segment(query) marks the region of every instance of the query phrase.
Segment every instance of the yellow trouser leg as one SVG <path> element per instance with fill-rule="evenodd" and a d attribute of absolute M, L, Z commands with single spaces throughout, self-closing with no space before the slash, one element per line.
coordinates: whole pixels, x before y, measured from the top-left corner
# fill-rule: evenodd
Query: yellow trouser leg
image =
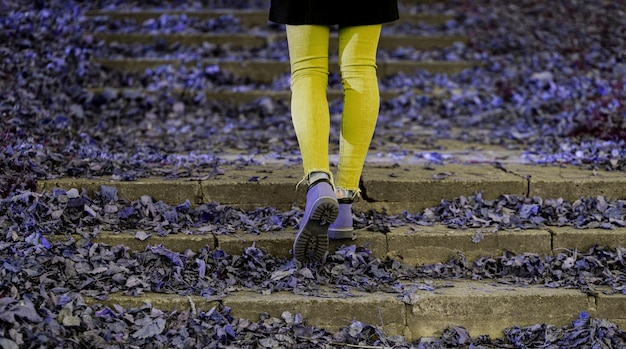
<path fill-rule="evenodd" d="M 306 177 L 313 172 L 325 172 L 330 175 L 330 168 L 328 156 L 328 147 L 330 127 L 330 116 L 327 98 L 328 72 L 328 46 L 330 27 L 314 25 L 287 25 L 286 30 L 288 42 L 291 71 L 291 107 L 292 119 L 302 156 L 304 172 Z"/>
<path fill-rule="evenodd" d="M 380 99 L 378 83 L 376 72 L 376 54 L 382 25 L 369 25 L 365 26 L 342 27 L 339 31 L 339 62 L 344 90 L 344 102 L 341 131 L 340 146 L 340 154 L 336 188 L 358 192 L 358 186 L 365 159 L 373 136 L 378 116 L 380 104 Z"/>

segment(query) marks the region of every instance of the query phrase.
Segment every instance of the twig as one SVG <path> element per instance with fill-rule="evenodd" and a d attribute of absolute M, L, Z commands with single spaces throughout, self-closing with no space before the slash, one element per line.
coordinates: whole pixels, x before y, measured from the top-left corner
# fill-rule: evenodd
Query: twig
<path fill-rule="evenodd" d="M 193 316 L 195 317 L 197 313 L 195 304 L 193 300 L 190 296 L 187 296 L 188 300 L 189 301 L 192 313 Z"/>
<path fill-rule="evenodd" d="M 374 226 L 374 224 L 370 224 L 370 225 L 365 226 L 362 228 L 353 230 L 356 232 L 360 231 L 364 231 Z"/>
<path fill-rule="evenodd" d="M 330 344 L 336 345 L 340 345 L 344 347 L 356 348 L 371 349 L 389 349 L 393 347 L 379 346 L 360 345 L 341 343 L 332 343 Z"/>
<path fill-rule="evenodd" d="M 246 240 L 238 235 L 237 234 L 233 234 L 231 235 L 239 239 L 240 241 L 245 242 L 246 242 Z"/>
<path fill-rule="evenodd" d="M 557 251 L 565 251 L 576 254 L 577 253 L 577 249 L 560 248 L 555 248 L 552 250 Z"/>

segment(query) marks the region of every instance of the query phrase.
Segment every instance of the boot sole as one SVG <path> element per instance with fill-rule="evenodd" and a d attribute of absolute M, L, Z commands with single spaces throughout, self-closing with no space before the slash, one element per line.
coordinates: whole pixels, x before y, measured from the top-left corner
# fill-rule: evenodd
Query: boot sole
<path fill-rule="evenodd" d="M 328 241 L 328 229 L 330 225 L 336 218 L 338 214 L 338 203 L 334 198 L 328 197 L 322 197 L 315 201 L 311 214 L 308 220 L 299 231 L 295 239 L 293 250 L 294 258 L 299 261 L 304 263 L 309 262 L 317 262 L 322 260 L 328 251 L 329 242 Z"/>

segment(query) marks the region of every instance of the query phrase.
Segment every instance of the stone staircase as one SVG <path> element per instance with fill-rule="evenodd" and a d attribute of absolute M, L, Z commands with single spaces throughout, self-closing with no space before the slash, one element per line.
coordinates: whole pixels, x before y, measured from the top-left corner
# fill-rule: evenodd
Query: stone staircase
<path fill-rule="evenodd" d="M 338 295 L 318 297 L 282 292 L 265 295 L 243 290 L 217 298 L 183 297 L 153 293 L 135 297 L 113 294 L 105 301 L 89 301 L 135 307 L 147 301 L 164 310 L 195 308 L 208 309 L 218 303 L 229 307 L 233 316 L 257 320 L 261 312 L 279 318 L 284 311 L 301 314 L 309 324 L 334 330 L 348 325 L 354 320 L 382 327 L 388 335 L 403 335 L 408 340 L 437 336 L 448 326 L 462 325 L 474 335 L 502 336 L 502 330 L 511 326 L 526 326 L 541 323 L 563 325 L 575 319 L 582 310 L 626 327 L 626 295 L 589 294 L 576 290 L 497 284 L 492 282 L 441 280 L 411 280 L 432 283 L 435 291 L 416 289 L 409 302 L 401 300 L 395 294 L 351 292 L 350 297 Z M 482 191 L 486 200 L 507 194 L 576 199 L 582 196 L 607 195 L 626 197 L 626 180 L 620 174 L 591 172 L 572 168 L 542 168 L 524 164 L 518 152 L 450 141 L 439 151 L 457 162 L 430 170 L 425 159 L 392 161 L 377 159 L 374 153 L 368 159 L 364 177 L 367 199 L 357 203 L 355 210 L 384 210 L 391 213 L 420 211 L 446 200 Z M 445 262 L 460 250 L 470 262 L 481 256 L 499 255 L 505 252 L 548 254 L 564 249 L 585 251 L 594 245 L 618 246 L 626 244 L 626 234 L 619 230 L 577 230 L 569 228 L 557 228 L 489 233 L 477 229 L 455 230 L 444 227 L 407 226 L 393 229 L 387 234 L 359 230 L 354 241 L 333 241 L 330 247 L 334 249 L 346 244 L 367 245 L 379 259 L 390 257 L 411 265 Z M 114 182 L 107 179 L 65 178 L 40 182 L 40 189 L 65 188 L 84 188 L 89 192 L 97 191 L 103 185 L 118 187 L 119 197 L 137 201 L 143 194 L 176 206 L 187 199 L 194 204 L 216 201 L 226 205 L 248 209 L 264 206 L 288 209 L 295 203 L 303 206 L 305 190 L 293 188 L 301 177 L 300 165 L 286 165 L 280 161 L 259 155 L 262 166 L 226 167 L 225 176 L 193 180 L 144 179 L 132 182 Z M 138 10 L 101 10 L 88 12 L 87 16 L 142 23 L 166 14 L 208 19 L 231 16 L 252 33 L 198 33 L 186 34 L 93 32 L 84 34 L 107 43 L 181 45 L 208 45 L 240 50 L 253 50 L 284 42 L 284 34 L 275 28 L 268 28 L 265 8 L 241 10 L 229 9 L 225 6 L 199 11 L 142 9 Z M 284 231 L 250 235 L 201 235 L 173 234 L 166 237 L 153 236 L 144 240 L 135 239 L 134 232 L 101 232 L 94 241 L 113 245 L 122 244 L 139 251 L 145 250 L 148 244 L 160 244 L 177 253 L 206 247 L 219 248 L 230 254 L 241 254 L 245 248 L 253 245 L 279 257 L 288 257 L 295 231 Z M 289 72 L 286 60 L 255 60 L 204 59 L 200 62 L 165 58 L 96 57 L 97 61 L 110 69 L 139 71 L 163 65 L 192 65 L 215 66 L 234 75 L 265 83 Z M 378 62 L 381 77 L 402 73 L 410 74 L 420 69 L 453 74 L 474 66 L 475 62 L 423 62 L 384 59 Z M 428 36 L 384 34 L 380 41 L 383 48 L 410 47 L 421 50 L 468 40 L 461 36 Z M 205 91 L 207 98 L 242 103 L 262 97 L 288 100 L 289 91 L 250 90 L 242 92 L 224 91 Z M 437 24 L 453 19 L 453 14 L 407 13 L 397 25 L 420 23 Z M 383 98 L 394 98 L 400 91 L 383 91 Z M 478 231 L 485 237 L 477 244 L 472 239 Z M 329 98 L 338 98 L 342 92 L 330 89 Z M 411 2 L 403 1 L 403 8 L 410 8 Z M 91 86 L 96 93 L 105 86 Z M 506 162 L 506 170 L 496 164 Z"/>

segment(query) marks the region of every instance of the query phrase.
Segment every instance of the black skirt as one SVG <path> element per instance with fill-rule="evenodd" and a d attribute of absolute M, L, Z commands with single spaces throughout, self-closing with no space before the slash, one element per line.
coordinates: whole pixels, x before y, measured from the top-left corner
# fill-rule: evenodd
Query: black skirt
<path fill-rule="evenodd" d="M 269 20 L 276 23 L 295 25 L 307 24 L 320 25 L 363 25 L 380 24 L 397 20 L 399 17 L 397 0 L 278 0 L 271 0 Z"/>

